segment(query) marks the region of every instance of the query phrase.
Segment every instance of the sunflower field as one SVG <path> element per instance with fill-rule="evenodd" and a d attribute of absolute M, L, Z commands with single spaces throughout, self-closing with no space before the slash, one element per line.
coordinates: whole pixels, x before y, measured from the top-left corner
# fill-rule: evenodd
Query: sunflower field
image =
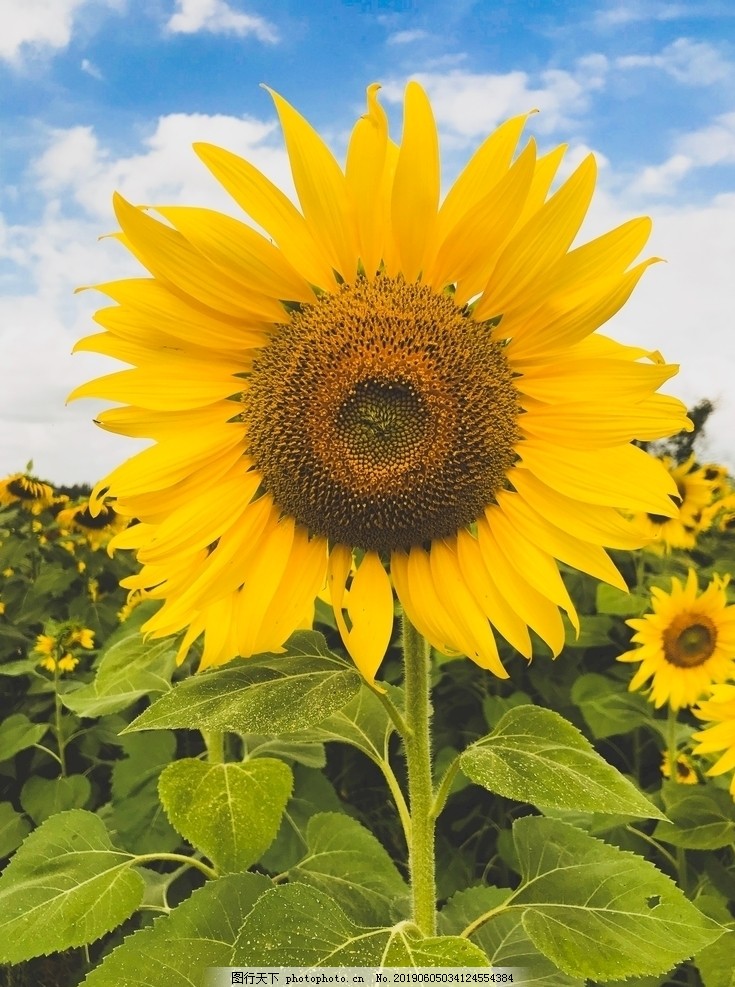
<path fill-rule="evenodd" d="M 406 88 L 401 143 L 392 141 L 375 84 L 350 139 L 345 170 L 303 116 L 274 92 L 300 209 L 249 162 L 212 144 L 194 146 L 206 167 L 257 227 L 212 210 L 114 200 L 121 245 L 141 263 L 146 275 L 96 286 L 111 303 L 94 315 L 100 329 L 76 345 L 130 366 L 77 387 L 71 395 L 117 402 L 95 419 L 103 429 L 153 442 L 87 489 L 60 489 L 26 469 L 0 480 L 0 780 L 0 975 L 8 985 L 116 987 L 215 987 L 276 968 L 462 969 L 465 981 L 551 987 L 628 984 L 640 987 L 734 987 L 735 877 L 735 483 L 724 466 L 697 460 L 693 443 L 706 412 L 657 391 L 678 370 L 660 354 L 599 334 L 656 258 L 641 259 L 652 221 L 637 217 L 580 246 L 573 245 L 595 191 L 596 161 L 589 155 L 551 192 L 565 147 L 539 155 L 532 139 L 515 154 L 528 115 L 508 119 L 480 146 L 440 204 L 439 139 L 427 94 L 412 80 Z"/>

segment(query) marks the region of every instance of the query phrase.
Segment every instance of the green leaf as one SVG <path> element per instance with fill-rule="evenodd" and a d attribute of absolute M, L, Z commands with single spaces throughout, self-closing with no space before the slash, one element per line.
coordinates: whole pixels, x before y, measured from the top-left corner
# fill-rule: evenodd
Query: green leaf
<path fill-rule="evenodd" d="M 610 633 L 615 624 L 612 618 L 607 615 L 586 615 L 580 614 L 580 632 L 578 637 L 572 626 L 568 624 L 564 647 L 574 649 L 584 649 L 592 647 L 598 647 L 610 644 Z"/>
<path fill-rule="evenodd" d="M 651 606 L 650 596 L 641 594 L 629 593 L 604 583 L 598 583 L 596 594 L 596 609 L 598 613 L 627 617 L 640 616 L 650 610 Z"/>
<path fill-rule="evenodd" d="M 580 676 L 575 682 L 571 691 L 571 699 L 580 709 L 586 723 L 595 739 L 600 739 L 629 732 L 642 725 L 650 725 L 653 719 L 651 704 L 640 693 L 631 693 L 624 684 L 595 673 L 589 673 Z"/>
<path fill-rule="evenodd" d="M 289 966 L 369 966 L 428 967 L 487 966 L 487 957 L 475 944 L 458 937 L 422 938 L 414 926 L 404 921 L 391 928 L 367 928 L 353 923 L 335 901 L 327 894 L 301 884 L 290 884 L 265 892 L 245 920 L 235 945 L 233 964 L 243 966 L 257 964 L 262 967 Z"/>
<path fill-rule="evenodd" d="M 409 896 L 409 889 L 387 852 L 375 837 L 356 820 L 341 813 L 321 813 L 310 817 L 306 833 L 308 853 L 289 873 L 290 880 L 301 882 L 324 892 L 340 905 L 349 918 L 364 925 L 377 925 L 391 921 L 391 907 L 395 900 Z"/>
<path fill-rule="evenodd" d="M 173 762 L 164 769 L 159 780 L 159 796 L 171 823 L 190 843 L 205 854 L 220 872 L 237 872 L 246 870 L 261 857 L 276 837 L 293 785 L 292 771 L 282 760 L 259 758 L 242 763 L 207 763 L 194 759 L 183 759 Z"/>
<path fill-rule="evenodd" d="M 0 723 L 0 761 L 8 760 L 20 751 L 28 748 L 39 742 L 48 729 L 48 724 L 41 724 L 33 723 L 28 717 L 21 713 L 17 713 L 9 716 Z"/>
<path fill-rule="evenodd" d="M 722 925 L 725 931 L 717 940 L 698 952 L 695 957 L 695 962 L 705 987 L 735 987 L 735 963 L 733 963 L 733 951 L 735 947 L 735 921 L 731 916 L 725 899 L 711 895 L 703 895 L 697 898 L 697 904 L 701 911 Z"/>
<path fill-rule="evenodd" d="M 120 844 L 126 849 L 139 854 L 172 851 L 180 844 L 180 838 L 167 819 L 158 796 L 158 779 L 163 768 L 174 759 L 177 739 L 172 731 L 161 731 L 154 734 L 125 736 L 119 741 L 126 756 L 114 763 L 112 771 L 112 804 L 108 808 L 106 823 L 116 833 Z"/>
<path fill-rule="evenodd" d="M 360 678 L 355 668 L 327 650 L 323 636 L 312 632 L 298 632 L 288 642 L 286 655 L 280 656 L 263 656 L 257 659 L 236 660 L 225 668 L 208 671 L 185 680 L 146 710 L 128 727 L 128 731 L 156 728 L 185 728 L 263 734 L 289 733 L 312 727 L 348 703 L 360 688 Z"/>
<path fill-rule="evenodd" d="M 313 734 L 325 742 L 336 741 L 349 744 L 362 751 L 375 762 L 386 758 L 389 740 L 395 728 L 382 702 L 372 690 L 362 685 L 356 696 L 344 707 L 313 729 Z M 387 687 L 389 697 L 400 710 L 403 706 L 403 694 L 401 689 L 388 685 Z"/>
<path fill-rule="evenodd" d="M 25 812 L 38 824 L 56 813 L 72 809 L 81 809 L 86 805 L 91 795 L 91 784 L 85 775 L 71 775 L 54 779 L 47 779 L 36 776 L 31 777 L 23 786 L 20 796 L 20 802 Z"/>
<path fill-rule="evenodd" d="M 691 787 L 672 782 L 663 784 L 662 795 L 669 821 L 658 822 L 652 837 L 674 845 L 690 849 L 710 850 L 732 845 L 735 841 L 735 818 L 732 799 L 727 792 L 710 785 Z"/>
<path fill-rule="evenodd" d="M 319 812 L 340 812 L 342 807 L 332 785 L 321 771 L 308 769 L 295 764 L 293 794 L 286 807 L 280 829 L 274 842 L 268 851 L 261 857 L 261 865 L 270 871 L 277 873 L 285 872 L 298 863 L 307 851 L 306 832 L 309 819 Z"/>
<path fill-rule="evenodd" d="M 326 764 L 326 755 L 324 746 L 321 742 L 303 739 L 304 733 L 290 734 L 282 734 L 274 736 L 251 734 L 242 735 L 248 759 L 274 755 L 311 768 L 323 768 Z"/>
<path fill-rule="evenodd" d="M 129 868 L 133 857 L 114 848 L 102 821 L 95 814 L 75 809 L 55 815 L 30 834 L 14 856 L 0 878 L 0 963 L 16 963 L 36 956 L 93 942 L 128 918 L 141 902 L 144 886 L 141 876 Z"/>
<path fill-rule="evenodd" d="M 472 781 L 500 795 L 542 807 L 563 808 L 662 819 L 664 815 L 624 777 L 598 755 L 580 731 L 557 713 L 540 707 L 526 705 L 514 708 L 505 714 L 494 731 L 464 751 L 460 758 L 461 769 Z"/>
<path fill-rule="evenodd" d="M 470 936 L 471 940 L 481 947 L 494 967 L 522 967 L 524 987 L 584 987 L 584 981 L 561 971 L 551 960 L 536 949 L 523 928 L 522 915 L 513 911 L 504 911 L 484 924 Z M 510 889 L 491 887 L 475 887 L 456 893 L 450 900 L 440 914 L 440 924 L 443 931 L 459 935 L 477 919 L 486 913 L 500 907 L 512 893 Z"/>
<path fill-rule="evenodd" d="M 175 665 L 175 649 L 170 640 L 153 643 L 145 642 L 139 633 L 132 633 L 106 651 L 100 662 L 93 682 L 61 697 L 64 705 L 78 715 L 85 717 L 97 717 L 119 711 L 129 706 L 143 696 L 153 693 L 165 692 L 171 688 L 170 681 Z"/>
<path fill-rule="evenodd" d="M 273 886 L 268 878 L 257 874 L 243 874 L 224 877 L 207 883 L 166 916 L 157 919 L 152 925 L 129 936 L 92 971 L 83 982 L 85 987 L 190 987 L 202 984 L 207 967 L 233 965 L 233 941 L 246 916 L 259 896 Z"/>
<path fill-rule="evenodd" d="M 19 846 L 32 827 L 23 814 L 16 811 L 10 802 L 2 802 L 0 806 L 0 858 L 6 857 Z"/>
<path fill-rule="evenodd" d="M 536 947 L 570 975 L 601 980 L 662 973 L 717 939 L 722 928 L 703 915 L 683 894 L 674 883 L 643 858 L 604 843 L 560 821 L 528 816 L 516 821 L 513 830 L 523 881 L 509 901 L 509 907 L 521 913 L 524 930 Z"/>

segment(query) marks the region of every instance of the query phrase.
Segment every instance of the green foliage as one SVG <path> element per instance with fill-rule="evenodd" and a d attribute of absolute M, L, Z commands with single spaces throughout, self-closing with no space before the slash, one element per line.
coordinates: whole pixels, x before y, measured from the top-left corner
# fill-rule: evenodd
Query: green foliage
<path fill-rule="evenodd" d="M 242 763 L 212 764 L 185 757 L 166 766 L 159 779 L 159 792 L 161 801 L 170 821 L 180 834 L 210 859 L 220 873 L 235 873 L 246 870 L 260 859 L 276 837 L 293 784 L 292 772 L 282 760 L 261 758 Z"/>
<path fill-rule="evenodd" d="M 461 770 L 473 781 L 496 793 L 541 807 L 576 809 L 593 812 L 604 812 L 651 818 L 663 818 L 661 812 L 615 769 L 606 763 L 577 729 L 557 713 L 534 706 L 517 706 L 504 715 L 493 732 L 467 749 L 460 757 Z"/>
<path fill-rule="evenodd" d="M 193 675 L 195 661 L 175 668 L 176 640 L 146 641 L 139 628 L 158 606 L 145 601 L 120 621 L 125 594 L 117 585 L 133 564 L 59 531 L 52 510 L 35 515 L 13 507 L 0 511 L 0 678 L 3 694 L 0 722 L 0 856 L 10 857 L 0 878 L 0 963 L 12 963 L 8 983 L 36 982 L 27 960 L 57 951 L 75 958 L 59 972 L 59 987 L 150 987 L 200 984 L 209 965 L 521 966 L 533 986 L 732 987 L 735 880 L 735 806 L 724 778 L 707 776 L 711 758 L 693 758 L 691 733 L 702 725 L 685 709 L 674 723 L 628 686 L 633 669 L 614 660 L 632 645 L 626 619 L 649 612 L 651 585 L 664 587 L 694 564 L 704 581 L 714 573 L 735 573 L 735 551 L 726 537 L 710 531 L 690 555 L 613 554 L 633 590 L 627 594 L 560 566 L 582 619 L 579 638 L 569 624 L 564 652 L 554 663 L 536 640 L 532 665 L 498 642 L 511 678 L 504 683 L 466 660 L 436 659 L 433 672 L 434 812 L 437 818 L 438 926 L 436 935 L 424 936 L 412 919 L 408 860 L 404 693 L 400 650 L 393 644 L 383 666 L 384 696 L 368 688 L 343 654 L 330 609 L 318 601 L 316 631 L 299 631 L 280 655 L 262 655 Z M 74 670 L 42 667 L 39 636 L 70 642 Z M 663 752 L 670 747 L 688 759 L 687 785 L 662 778 Z"/>

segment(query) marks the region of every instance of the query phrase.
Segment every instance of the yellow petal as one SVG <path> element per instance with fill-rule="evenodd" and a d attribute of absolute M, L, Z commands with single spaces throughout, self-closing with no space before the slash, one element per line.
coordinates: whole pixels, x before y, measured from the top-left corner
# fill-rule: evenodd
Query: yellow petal
<path fill-rule="evenodd" d="M 394 612 L 392 585 L 377 552 L 366 552 L 352 580 L 347 608 L 352 625 L 347 645 L 348 650 L 359 670 L 369 684 L 373 685 L 377 671 L 386 654 L 392 636 Z"/>
<path fill-rule="evenodd" d="M 320 244 L 323 254 L 349 284 L 353 281 L 357 273 L 358 246 L 355 215 L 344 174 L 330 151 L 317 133 L 299 113 L 277 93 L 265 87 L 273 99 L 281 122 L 295 185 L 306 221 L 313 237 Z"/>
<path fill-rule="evenodd" d="M 661 463 L 637 447 L 629 445 L 598 450 L 570 450 L 533 439 L 528 439 L 518 445 L 523 464 L 548 486 L 574 499 L 589 503 L 673 517 L 678 513 L 669 495 L 677 496 L 676 485 Z"/>
<path fill-rule="evenodd" d="M 279 299 L 309 303 L 314 301 L 314 293 L 306 280 L 287 261 L 280 250 L 254 229 L 233 218 L 212 210 L 180 206 L 157 206 L 156 211 L 166 218 L 194 247 L 236 281 L 241 282 L 244 290 L 264 294 Z"/>
<path fill-rule="evenodd" d="M 507 315 L 510 308 L 530 290 L 536 279 L 566 252 L 577 233 L 588 209 L 595 186 L 596 170 L 594 159 L 590 154 L 580 165 L 569 179 L 513 237 L 501 255 L 489 280 L 475 312 L 475 318 L 480 321 L 500 315 Z"/>
<path fill-rule="evenodd" d="M 508 604 L 485 564 L 477 541 L 467 529 L 461 529 L 457 536 L 457 545 L 458 561 L 467 583 L 483 612 L 512 647 L 529 659 L 533 653 L 527 625 Z"/>
<path fill-rule="evenodd" d="M 358 120 L 353 129 L 348 149 L 346 168 L 346 179 L 354 206 L 358 234 L 360 258 L 367 278 L 373 278 L 379 267 L 388 233 L 389 203 L 385 185 L 385 175 L 388 140 L 388 125 L 387 116 L 377 99 L 379 84 L 373 84 L 367 87 L 367 113 Z"/>
<path fill-rule="evenodd" d="M 125 200 L 118 194 L 114 194 L 113 204 L 124 235 L 121 239 L 138 260 L 154 275 L 216 312 L 243 319 L 252 318 L 278 322 L 283 320 L 284 310 L 279 302 L 262 294 L 250 293 L 245 297 L 240 284 L 210 262 L 178 232 L 154 219 Z"/>
<path fill-rule="evenodd" d="M 485 564 L 503 591 L 508 602 L 525 623 L 533 629 L 549 646 L 555 656 L 559 654 L 564 644 L 564 628 L 558 608 L 544 595 L 535 590 L 517 571 L 509 562 L 504 552 L 500 547 L 494 534 L 492 525 L 487 519 L 481 519 L 477 524 L 478 540 Z M 492 507 L 485 514 L 493 518 Z"/>
<path fill-rule="evenodd" d="M 434 234 L 439 196 L 440 174 L 438 137 L 431 107 L 425 92 L 417 82 L 412 81 L 407 84 L 405 96 L 403 133 L 396 166 L 392 196 L 392 227 L 402 272 L 407 281 L 415 281 L 423 267 L 425 256 L 433 254 Z"/>
<path fill-rule="evenodd" d="M 462 631 L 462 637 L 471 644 L 466 655 L 482 667 L 490 670 L 499 677 L 507 678 L 508 674 L 501 663 L 494 638 L 486 616 L 482 611 L 465 583 L 455 552 L 446 541 L 437 539 L 431 544 L 430 561 L 432 579 L 440 596 L 451 616 Z"/>
<path fill-rule="evenodd" d="M 303 615 L 313 605 L 315 598 L 325 583 L 328 554 L 327 540 L 318 537 L 310 538 L 306 528 L 297 525 L 288 563 L 269 607 L 265 612 L 255 645 L 256 653 L 276 651 L 302 623 Z"/>
<path fill-rule="evenodd" d="M 510 166 L 511 159 L 523 129 L 530 114 L 523 114 L 510 119 L 497 128 L 478 148 L 453 184 L 439 210 L 436 231 L 437 242 L 441 242 L 450 231 L 467 218 L 504 176 Z"/>
<path fill-rule="evenodd" d="M 236 631 L 239 655 L 249 657 L 255 653 L 255 646 L 264 617 L 273 599 L 287 567 L 293 546 L 295 523 L 293 517 L 283 517 L 261 542 L 256 553 L 251 556 L 244 579 L 244 583 L 235 604 Z"/>
<path fill-rule="evenodd" d="M 207 143 L 195 143 L 194 149 L 204 163 L 242 209 L 271 236 L 287 260 L 309 283 L 324 289 L 334 288 L 334 277 L 330 263 L 311 233 L 303 217 L 286 195 L 249 162 L 228 151 Z"/>

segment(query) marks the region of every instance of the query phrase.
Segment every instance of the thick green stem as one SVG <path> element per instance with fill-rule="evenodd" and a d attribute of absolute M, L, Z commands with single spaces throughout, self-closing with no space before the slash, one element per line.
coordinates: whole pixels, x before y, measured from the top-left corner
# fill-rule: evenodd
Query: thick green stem
<path fill-rule="evenodd" d="M 404 738 L 408 772 L 408 784 L 411 824 L 409 847 L 409 863 L 413 908 L 413 920 L 425 936 L 436 935 L 436 899 L 434 830 L 432 765 L 430 727 L 431 721 L 430 682 L 430 655 L 427 643 L 404 615 L 403 620 L 403 636 L 405 679 L 405 713 L 407 732 Z"/>
<path fill-rule="evenodd" d="M 224 733 L 220 731 L 201 731 L 207 750 L 207 759 L 209 763 L 218 764 L 223 763 L 225 759 L 224 752 Z"/>

